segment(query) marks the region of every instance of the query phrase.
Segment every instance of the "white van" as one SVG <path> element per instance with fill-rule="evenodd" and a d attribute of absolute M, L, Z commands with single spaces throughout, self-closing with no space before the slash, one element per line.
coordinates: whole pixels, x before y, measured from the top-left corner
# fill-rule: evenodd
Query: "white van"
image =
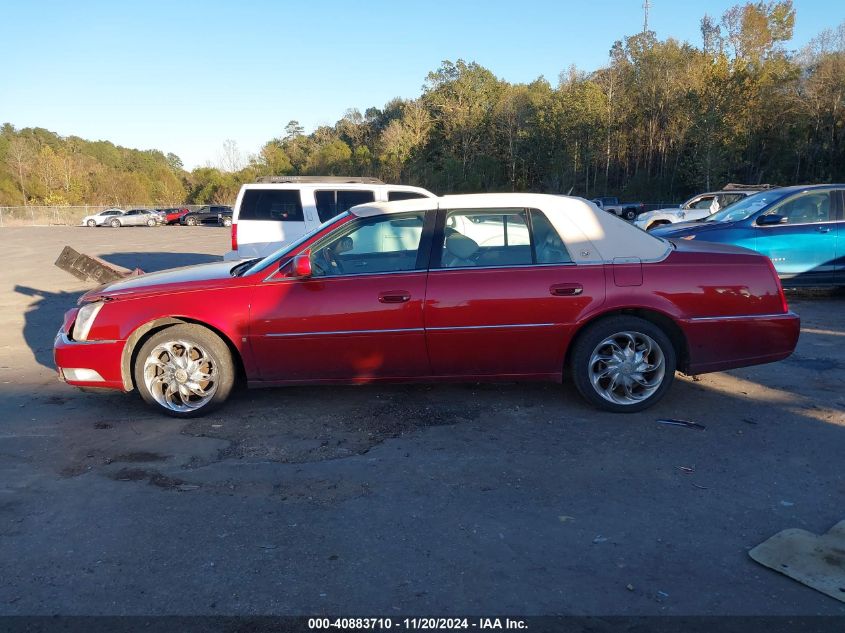
<path fill-rule="evenodd" d="M 356 205 L 378 201 L 391 201 L 417 198 L 436 197 L 431 192 L 418 187 L 386 184 L 375 178 L 291 176 L 274 176 L 259 179 L 257 183 L 243 185 L 238 195 L 234 209 L 232 228 L 232 251 L 223 259 L 232 260 L 267 256 L 285 243 L 293 241 L 330 219 Z"/>

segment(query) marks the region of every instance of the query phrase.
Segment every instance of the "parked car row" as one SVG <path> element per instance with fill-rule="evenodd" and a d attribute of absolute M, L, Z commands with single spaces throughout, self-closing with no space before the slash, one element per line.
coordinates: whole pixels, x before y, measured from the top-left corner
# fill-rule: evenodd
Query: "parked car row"
<path fill-rule="evenodd" d="M 768 257 L 772 262 L 784 284 L 791 286 L 845 285 L 845 184 L 808 185 L 775 188 L 750 195 L 705 218 L 690 222 L 680 222 L 655 228 L 651 233 L 677 244 L 692 240 L 739 246 L 754 250 Z"/>
<path fill-rule="evenodd" d="M 676 208 L 667 208 L 651 211 L 641 214 L 635 219 L 634 224 L 645 230 L 650 230 L 668 224 L 703 219 L 746 197 L 758 192 L 774 188 L 770 185 L 741 185 L 732 183 L 725 186 L 722 190 L 704 193 L 694 196 Z"/>
<path fill-rule="evenodd" d="M 181 225 L 194 226 L 202 224 L 215 224 L 229 227 L 232 223 L 232 208 L 228 206 L 208 205 L 193 211 L 187 208 L 140 209 L 123 210 L 116 208 L 106 209 L 96 214 L 85 216 L 80 225 L 89 227 L 106 226 L 117 228 L 124 226 L 134 226 Z"/>

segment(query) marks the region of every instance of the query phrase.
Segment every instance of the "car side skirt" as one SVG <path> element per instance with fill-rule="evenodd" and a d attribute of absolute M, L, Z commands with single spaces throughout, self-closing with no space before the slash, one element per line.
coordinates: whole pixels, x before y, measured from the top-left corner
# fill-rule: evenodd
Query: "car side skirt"
<path fill-rule="evenodd" d="M 253 388 L 304 385 L 359 385 L 379 383 L 383 384 L 438 383 L 495 382 L 547 382 L 562 383 L 562 371 L 554 373 L 510 374 L 484 375 L 417 376 L 407 377 L 358 377 L 350 379 L 313 379 L 265 381 L 257 380 L 248 380 L 248 387 Z"/>

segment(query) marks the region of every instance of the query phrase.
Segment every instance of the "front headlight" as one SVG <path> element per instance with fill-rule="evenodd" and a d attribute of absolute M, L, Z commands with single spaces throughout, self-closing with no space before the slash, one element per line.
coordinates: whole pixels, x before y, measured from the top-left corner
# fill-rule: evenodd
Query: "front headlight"
<path fill-rule="evenodd" d="M 104 305 L 105 302 L 99 301 L 84 305 L 77 314 L 72 333 L 72 338 L 77 341 L 86 341 L 91 328 L 98 313 Z"/>

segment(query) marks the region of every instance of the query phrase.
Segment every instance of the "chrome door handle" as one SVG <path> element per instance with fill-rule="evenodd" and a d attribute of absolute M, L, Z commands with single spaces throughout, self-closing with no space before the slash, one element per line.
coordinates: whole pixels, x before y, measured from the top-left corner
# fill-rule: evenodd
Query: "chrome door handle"
<path fill-rule="evenodd" d="M 831 228 L 827 226 L 818 226 L 816 230 L 819 232 L 823 233 L 827 233 L 831 231 Z"/>
<path fill-rule="evenodd" d="M 575 283 L 566 283 L 562 284 L 558 284 L 550 286 L 550 293 L 554 296 L 575 296 L 583 293 L 583 288 L 581 284 Z"/>
<path fill-rule="evenodd" d="M 378 299 L 380 303 L 401 303 L 408 302 L 412 295 L 406 291 L 390 291 L 380 293 Z"/>

